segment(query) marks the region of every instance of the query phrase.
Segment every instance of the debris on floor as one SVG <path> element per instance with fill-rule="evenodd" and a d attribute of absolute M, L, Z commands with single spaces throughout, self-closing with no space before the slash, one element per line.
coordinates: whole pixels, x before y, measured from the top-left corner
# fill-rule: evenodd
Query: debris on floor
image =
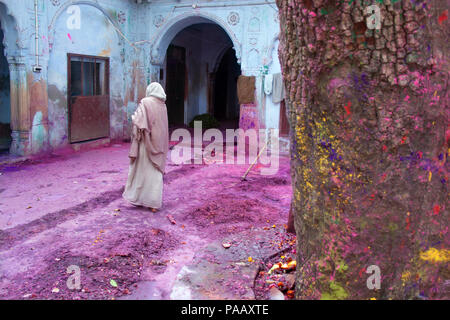
<path fill-rule="evenodd" d="M 295 282 L 295 273 L 297 264 L 295 259 L 296 255 L 296 238 L 294 235 L 287 233 L 284 234 L 280 233 L 274 243 L 276 245 L 288 246 L 283 251 L 263 262 L 261 269 L 255 281 L 255 293 L 256 299 L 263 300 L 289 300 L 294 298 Z"/>

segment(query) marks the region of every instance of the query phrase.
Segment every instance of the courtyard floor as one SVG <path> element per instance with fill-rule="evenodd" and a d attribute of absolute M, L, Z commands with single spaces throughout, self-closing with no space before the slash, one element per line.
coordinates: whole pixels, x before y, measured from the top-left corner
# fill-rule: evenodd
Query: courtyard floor
<path fill-rule="evenodd" d="M 266 260 L 293 247 L 293 238 L 285 233 L 291 197 L 291 187 L 288 157 L 281 157 L 278 174 L 274 176 L 261 176 L 257 167 L 250 172 L 247 182 L 239 180 L 249 165 L 223 165 L 219 164 L 179 165 L 168 163 L 164 180 L 164 206 L 156 214 L 147 209 L 130 205 L 121 197 L 128 172 L 128 144 L 122 143 L 87 151 L 57 155 L 0 166 L 0 299 L 254 299 L 255 278 Z M 72 291 L 66 284 L 68 277 L 67 268 L 74 265 L 80 267 L 81 287 Z"/>

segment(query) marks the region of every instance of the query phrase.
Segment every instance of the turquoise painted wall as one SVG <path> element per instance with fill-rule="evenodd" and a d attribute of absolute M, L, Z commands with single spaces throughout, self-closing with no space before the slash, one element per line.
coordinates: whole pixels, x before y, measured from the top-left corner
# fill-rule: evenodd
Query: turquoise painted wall
<path fill-rule="evenodd" d="M 11 114 L 10 105 L 10 89 L 9 70 L 7 61 L 4 55 L 4 46 L 2 42 L 3 40 L 3 33 L 0 28 L 0 123 L 10 123 Z"/>

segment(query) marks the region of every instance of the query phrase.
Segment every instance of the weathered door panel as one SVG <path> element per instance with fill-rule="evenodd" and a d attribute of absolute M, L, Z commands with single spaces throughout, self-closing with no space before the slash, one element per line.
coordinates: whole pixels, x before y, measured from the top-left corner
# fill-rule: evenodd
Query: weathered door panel
<path fill-rule="evenodd" d="M 108 137 L 110 129 L 109 104 L 109 58 L 79 55 L 75 54 L 68 54 L 68 98 L 69 104 L 68 108 L 69 116 L 69 139 L 71 143 L 79 142 L 101 138 Z"/>
<path fill-rule="evenodd" d="M 70 138 L 71 142 L 78 142 L 95 139 L 109 137 L 109 96 L 79 96 L 77 97 L 72 97 L 70 112 L 69 116 L 70 120 Z"/>

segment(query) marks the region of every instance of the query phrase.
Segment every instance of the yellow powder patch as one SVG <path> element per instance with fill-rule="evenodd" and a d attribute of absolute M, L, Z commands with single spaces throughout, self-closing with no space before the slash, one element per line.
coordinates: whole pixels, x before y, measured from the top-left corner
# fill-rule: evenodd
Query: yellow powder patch
<path fill-rule="evenodd" d="M 450 260 L 450 250 L 445 249 L 441 249 L 431 248 L 426 251 L 420 253 L 420 258 L 425 261 L 436 263 L 449 262 Z"/>
<path fill-rule="evenodd" d="M 111 48 L 106 49 L 102 50 L 99 54 L 99 56 L 101 56 L 105 57 L 110 56 L 111 52 Z"/>

